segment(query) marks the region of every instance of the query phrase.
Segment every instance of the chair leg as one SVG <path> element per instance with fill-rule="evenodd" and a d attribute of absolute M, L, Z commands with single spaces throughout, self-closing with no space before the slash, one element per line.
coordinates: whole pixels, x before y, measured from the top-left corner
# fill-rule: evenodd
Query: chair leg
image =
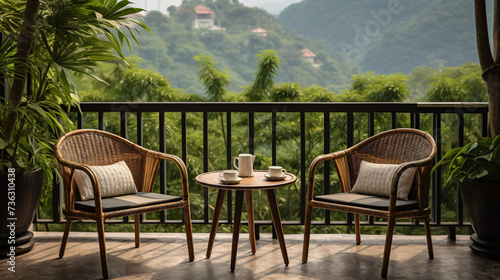
<path fill-rule="evenodd" d="M 104 229 L 104 220 L 102 219 L 98 219 L 100 220 L 96 220 L 98 229 L 99 246 L 100 248 L 101 262 L 103 277 L 105 279 L 109 278 L 108 266 L 107 259 Z"/>
<path fill-rule="evenodd" d="M 135 246 L 136 248 L 140 246 L 140 215 L 134 215 L 134 219 L 135 233 Z"/>
<path fill-rule="evenodd" d="M 72 220 L 68 219 L 66 223 L 66 224 L 62 240 L 60 249 L 59 256 L 61 258 L 64 256 L 65 250 L 67 243 L 68 238 L 72 223 Z"/>
<path fill-rule="evenodd" d="M 307 263 L 308 259 L 308 255 L 310 239 L 310 233 L 312 214 L 312 206 L 308 205 L 306 207 L 305 219 L 304 230 L 303 252 L 302 257 L 302 261 L 303 263 Z"/>
<path fill-rule="evenodd" d="M 355 214 L 355 229 L 356 239 L 356 243 L 358 246 L 361 242 L 360 227 L 360 218 L 359 214 Z"/>
<path fill-rule="evenodd" d="M 190 206 L 190 202 L 186 202 L 183 210 L 184 216 L 184 222 L 186 233 L 188 252 L 189 261 L 193 261 L 195 259 L 194 248 L 193 235 L 191 217 Z"/>
<path fill-rule="evenodd" d="M 427 239 L 427 243 L 428 249 L 429 259 L 433 259 L 434 258 L 433 249 L 432 241 L 431 236 L 429 220 L 426 220 L 424 221 L 426 234 Z"/>
<path fill-rule="evenodd" d="M 382 268 L 381 273 L 382 278 L 386 278 L 388 269 L 390 255 L 392 243 L 394 227 L 395 223 L 395 218 L 391 217 L 389 217 L 387 230 L 386 237 L 384 252 Z"/>

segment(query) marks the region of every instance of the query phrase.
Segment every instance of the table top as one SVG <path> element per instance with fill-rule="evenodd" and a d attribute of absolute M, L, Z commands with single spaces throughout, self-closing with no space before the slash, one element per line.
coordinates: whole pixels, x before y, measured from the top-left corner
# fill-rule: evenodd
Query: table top
<path fill-rule="evenodd" d="M 219 181 L 219 174 L 222 170 L 219 171 L 216 171 L 204 173 L 197 176 L 194 180 L 199 184 L 208 187 L 230 190 L 259 190 L 272 189 L 282 187 L 294 183 L 297 179 L 295 175 L 287 172 L 284 179 L 277 181 L 273 180 L 269 180 L 264 176 L 268 174 L 267 170 L 254 170 L 254 177 L 242 177 L 242 179 L 239 183 L 235 184 L 225 184 Z"/>

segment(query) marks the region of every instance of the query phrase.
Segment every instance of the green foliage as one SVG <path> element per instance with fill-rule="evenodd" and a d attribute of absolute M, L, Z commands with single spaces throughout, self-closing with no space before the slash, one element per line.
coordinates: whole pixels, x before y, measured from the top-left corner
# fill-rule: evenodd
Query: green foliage
<path fill-rule="evenodd" d="M 6 172 L 5 168 L 15 168 L 21 173 L 40 167 L 44 170 L 46 182 L 51 182 L 56 162 L 53 156 L 53 147 L 59 134 L 71 124 L 64 107 L 78 106 L 77 87 L 74 74 L 86 75 L 94 79 L 101 80 L 96 74 L 98 61 L 121 60 L 123 55 L 121 50 L 125 43 L 130 46 L 128 35 L 136 41 L 134 33 L 140 28 L 148 30 L 147 26 L 134 19 L 126 17 L 143 9 L 128 7 L 130 1 L 107 1 L 101 0 L 91 1 L 75 0 L 54 1 L 40 0 L 38 9 L 34 10 L 36 21 L 32 22 L 34 40 L 31 46 L 17 43 L 27 5 L 39 2 L 10 0 L 0 1 L 1 15 L 0 20 L 1 32 L 8 38 L 2 41 L 0 69 L 7 77 L 7 84 L 0 85 L 10 87 L 8 100 L 1 97 L 0 111 L 2 122 L 1 130 L 3 138 L 0 142 L 0 153 L 1 157 L 0 172 Z M 28 91 L 15 89 L 13 85 L 17 82 L 27 78 L 28 68 L 33 87 Z M 18 54 L 26 51 L 30 54 L 26 60 L 20 60 Z M 14 96 L 19 98 L 20 104 L 10 103 Z M 8 122 L 10 114 L 16 115 L 12 122 Z M 13 130 L 11 138 L 7 132 L 10 126 Z M 24 67 L 24 72 L 18 72 L 20 66 Z"/>
<path fill-rule="evenodd" d="M 273 87 L 270 93 L 271 101 L 276 102 L 297 101 L 301 99 L 301 91 L 302 91 L 299 84 L 293 83 L 281 83 L 281 84 Z"/>
<path fill-rule="evenodd" d="M 488 99 L 485 84 L 481 77 L 481 70 L 478 64 L 471 63 L 466 63 L 460 67 L 442 68 L 440 72 L 432 71 L 428 71 L 432 75 L 427 75 L 426 82 L 422 82 L 420 85 L 428 90 L 425 97 L 425 101 L 436 102 L 486 102 Z M 421 68 L 416 70 L 421 72 Z M 419 75 L 424 75 L 423 72 Z"/>
<path fill-rule="evenodd" d="M 204 84 L 205 89 L 210 101 L 222 101 L 226 93 L 225 87 L 230 83 L 230 77 L 227 71 L 220 72 L 212 67 L 214 63 L 211 58 L 205 55 L 201 54 L 199 56 L 193 57 L 198 65 L 200 81 Z"/>
<path fill-rule="evenodd" d="M 441 77 L 437 79 L 431 84 L 432 88 L 429 91 L 427 95 L 427 99 L 432 102 L 448 101 L 451 102 L 463 100 L 465 93 L 461 87 L 459 82 L 452 78 L 448 77 Z"/>
<path fill-rule="evenodd" d="M 274 79 L 277 75 L 277 72 L 279 68 L 280 61 L 275 50 L 265 50 L 256 56 L 259 58 L 258 65 L 258 70 L 256 73 L 256 77 L 252 84 L 248 90 L 245 95 L 249 101 L 266 101 L 269 97 L 270 92 L 274 84 Z"/>
<path fill-rule="evenodd" d="M 366 101 L 375 102 L 403 102 L 408 93 L 406 85 L 406 76 L 401 74 L 383 75 L 375 75 L 371 72 L 363 74 L 355 75 L 350 90 L 352 91 Z"/>
<path fill-rule="evenodd" d="M 474 142 L 472 142 L 462 147 L 455 148 L 446 153 L 440 161 L 433 167 L 433 171 L 445 164 L 450 164 L 446 174 L 447 182 L 453 179 L 458 179 L 461 183 L 464 179 L 491 182 L 500 182 L 500 136 L 498 136 L 494 139 L 490 138 L 483 138 Z"/>

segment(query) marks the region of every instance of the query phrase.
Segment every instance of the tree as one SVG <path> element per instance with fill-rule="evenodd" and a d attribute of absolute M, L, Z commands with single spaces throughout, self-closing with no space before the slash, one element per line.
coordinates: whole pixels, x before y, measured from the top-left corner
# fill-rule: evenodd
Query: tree
<path fill-rule="evenodd" d="M 275 50 L 265 50 L 256 56 L 259 58 L 258 65 L 259 69 L 256 73 L 256 77 L 252 84 L 248 90 L 244 95 L 251 101 L 265 101 L 269 99 L 270 92 L 274 85 L 274 79 L 277 75 L 277 72 L 279 68 L 280 61 Z"/>
<path fill-rule="evenodd" d="M 206 93 L 211 101 L 222 101 L 226 93 L 225 87 L 229 84 L 230 80 L 230 76 L 226 71 L 220 72 L 212 66 L 216 63 L 214 63 L 209 56 L 202 54 L 198 56 L 194 57 L 194 59 L 198 65 L 199 73 L 199 78 L 205 86 Z"/>
<path fill-rule="evenodd" d="M 482 77 L 486 85 L 488 97 L 489 115 L 489 125 L 491 136 L 495 137 L 500 134 L 500 1 L 495 0 L 494 5 L 493 38 L 493 56 L 491 50 L 489 40 L 486 9 L 486 5 L 485 0 L 475 0 L 474 3 L 475 15 L 476 35 L 478 54 L 482 72 Z"/>

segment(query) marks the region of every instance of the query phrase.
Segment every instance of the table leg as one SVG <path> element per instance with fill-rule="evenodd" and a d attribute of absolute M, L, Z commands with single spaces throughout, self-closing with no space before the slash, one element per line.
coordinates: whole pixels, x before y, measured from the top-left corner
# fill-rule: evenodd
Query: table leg
<path fill-rule="evenodd" d="M 232 272 L 233 271 L 235 270 L 235 265 L 238 246 L 239 236 L 241 225 L 241 219 L 242 209 L 243 203 L 244 191 L 237 190 L 235 196 L 235 214 L 233 228 L 232 246 L 231 255 L 231 264 L 230 268 Z"/>
<path fill-rule="evenodd" d="M 254 218 L 253 199 L 253 194 L 251 190 L 249 191 L 245 191 L 246 203 L 248 219 L 248 223 L 250 242 L 252 255 L 256 253 L 256 249 L 255 228 Z"/>
<path fill-rule="evenodd" d="M 206 258 L 210 258 L 218 226 L 222 208 L 226 192 L 226 190 L 219 189 L 218 193 L 214 212 L 211 229 L 210 232 L 208 245 L 207 249 Z"/>
<path fill-rule="evenodd" d="M 284 238 L 284 234 L 283 230 L 279 211 L 276 198 L 275 190 L 273 189 L 268 189 L 266 191 L 270 207 L 272 217 L 274 226 L 275 226 L 275 229 L 279 242 L 285 265 L 287 265 L 288 267 L 289 261 L 286 246 Z"/>

